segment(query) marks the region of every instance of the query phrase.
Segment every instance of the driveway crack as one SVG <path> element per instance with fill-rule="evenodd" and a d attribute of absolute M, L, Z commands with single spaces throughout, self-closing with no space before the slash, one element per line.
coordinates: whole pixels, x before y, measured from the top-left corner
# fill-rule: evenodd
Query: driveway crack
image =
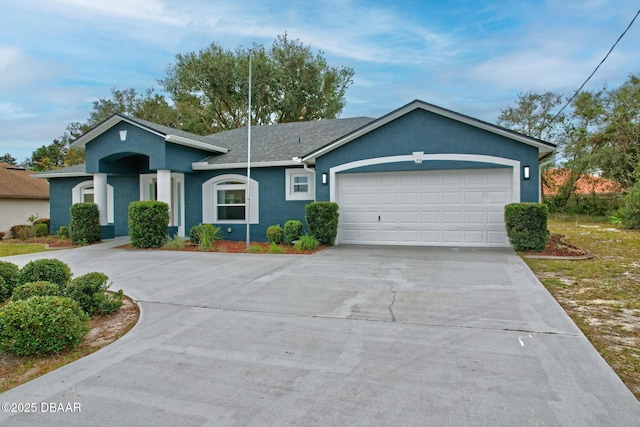
<path fill-rule="evenodd" d="M 391 302 L 388 307 L 389 312 L 391 316 L 392 322 L 396 322 L 396 318 L 393 311 L 393 307 L 395 303 L 397 295 L 397 291 L 393 289 L 393 285 L 389 288 L 389 292 L 392 293 L 393 297 Z"/>

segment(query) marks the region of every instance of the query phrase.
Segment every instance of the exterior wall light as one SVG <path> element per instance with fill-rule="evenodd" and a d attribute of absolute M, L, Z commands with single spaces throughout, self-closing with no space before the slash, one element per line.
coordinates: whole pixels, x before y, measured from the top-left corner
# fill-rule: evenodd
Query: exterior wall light
<path fill-rule="evenodd" d="M 530 178 L 530 165 L 529 167 L 528 165 L 523 167 L 523 176 L 524 180 L 529 180 Z"/>
<path fill-rule="evenodd" d="M 327 173 L 322 173 L 322 185 L 327 185 Z"/>

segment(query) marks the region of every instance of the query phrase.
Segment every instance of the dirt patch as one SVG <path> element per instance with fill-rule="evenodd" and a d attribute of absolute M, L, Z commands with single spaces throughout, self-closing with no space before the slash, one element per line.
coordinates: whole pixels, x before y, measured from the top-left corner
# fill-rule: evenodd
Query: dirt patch
<path fill-rule="evenodd" d="M 52 355 L 32 356 L 16 356 L 0 352 L 0 393 L 8 390 L 96 351 L 115 341 L 131 329 L 137 322 L 139 318 L 139 306 L 129 298 L 125 296 L 123 300 L 123 306 L 115 313 L 105 316 L 96 316 L 90 320 L 89 325 L 91 330 L 81 345 L 66 352 Z"/>

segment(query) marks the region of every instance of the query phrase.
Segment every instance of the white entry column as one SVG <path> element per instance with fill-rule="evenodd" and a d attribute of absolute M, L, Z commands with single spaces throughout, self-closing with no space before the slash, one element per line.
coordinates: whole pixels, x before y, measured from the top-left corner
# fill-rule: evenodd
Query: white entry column
<path fill-rule="evenodd" d="M 104 173 L 94 173 L 93 176 L 94 198 L 94 202 L 98 205 L 99 213 L 99 220 L 101 226 L 109 224 L 108 223 L 107 190 L 107 175 Z"/>
<path fill-rule="evenodd" d="M 170 219 L 172 214 L 173 206 L 171 206 L 171 170 L 157 170 L 157 200 L 169 204 Z M 170 223 L 171 226 L 171 220 Z"/>

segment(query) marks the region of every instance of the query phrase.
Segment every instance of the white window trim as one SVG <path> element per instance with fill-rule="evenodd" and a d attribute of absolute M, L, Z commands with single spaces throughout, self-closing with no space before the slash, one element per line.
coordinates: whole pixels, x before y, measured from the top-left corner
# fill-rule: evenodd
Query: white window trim
<path fill-rule="evenodd" d="M 80 183 L 73 187 L 72 192 L 72 204 L 83 202 L 83 195 L 85 192 L 88 187 L 94 188 L 94 184 L 93 180 L 88 180 Z M 110 225 L 114 223 L 114 191 L 112 186 L 108 184 L 107 187 L 107 221 Z"/>
<path fill-rule="evenodd" d="M 247 176 L 235 174 L 224 174 L 210 179 L 202 184 L 202 223 L 209 223 L 236 224 L 246 224 L 246 220 L 219 220 L 217 216 L 217 185 L 229 181 L 243 182 L 243 189 L 246 189 Z M 259 186 L 257 181 L 250 179 L 250 224 L 259 224 Z"/>
<path fill-rule="evenodd" d="M 314 174 L 301 168 L 285 169 L 285 200 L 289 201 L 292 200 L 314 200 L 315 190 Z M 293 192 L 293 177 L 297 175 L 302 175 L 307 176 L 308 184 L 308 192 Z"/>

